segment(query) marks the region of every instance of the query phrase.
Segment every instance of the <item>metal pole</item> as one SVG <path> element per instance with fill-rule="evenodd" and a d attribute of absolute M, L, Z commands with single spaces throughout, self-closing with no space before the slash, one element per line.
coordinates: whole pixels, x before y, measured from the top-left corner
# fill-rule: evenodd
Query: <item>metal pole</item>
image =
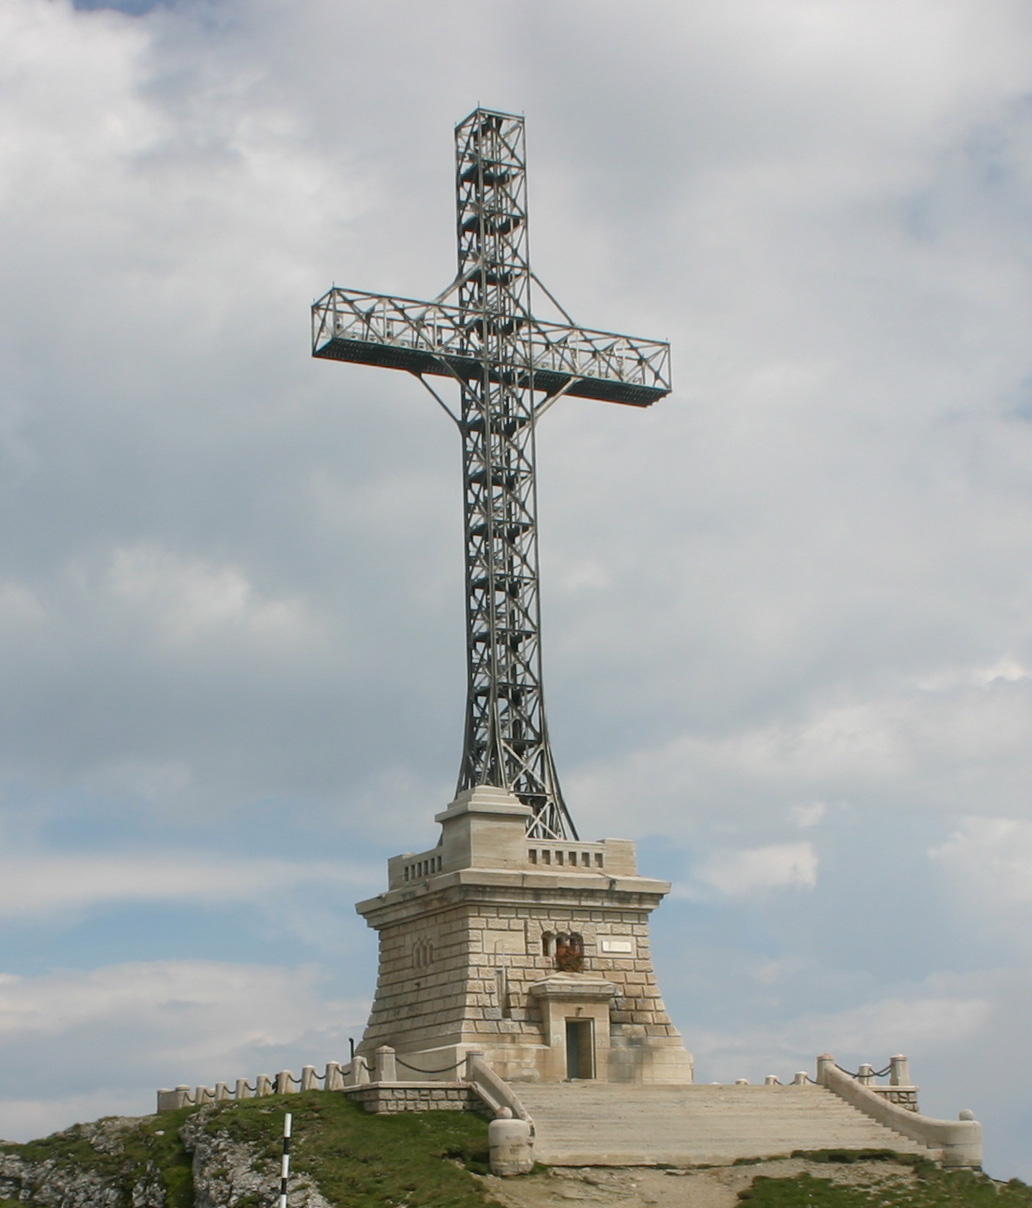
<path fill-rule="evenodd" d="M 287 1196 L 290 1160 L 290 1146 L 292 1114 L 287 1111 L 284 1118 L 283 1143 L 282 1151 L 279 1208 L 287 1208 Z"/>

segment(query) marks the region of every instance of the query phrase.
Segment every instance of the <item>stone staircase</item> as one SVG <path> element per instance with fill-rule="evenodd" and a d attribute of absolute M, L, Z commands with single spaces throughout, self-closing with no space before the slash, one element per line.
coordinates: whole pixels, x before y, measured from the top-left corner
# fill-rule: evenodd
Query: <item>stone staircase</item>
<path fill-rule="evenodd" d="M 938 1153 L 876 1122 L 826 1088 L 810 1084 L 798 1086 L 654 1085 L 645 1086 L 585 1082 L 511 1084 L 511 1088 L 535 1122 L 534 1158 L 553 1166 L 628 1165 L 725 1165 L 740 1159 L 791 1154 L 792 1150 L 845 1149 L 886 1149 L 935 1157 Z"/>

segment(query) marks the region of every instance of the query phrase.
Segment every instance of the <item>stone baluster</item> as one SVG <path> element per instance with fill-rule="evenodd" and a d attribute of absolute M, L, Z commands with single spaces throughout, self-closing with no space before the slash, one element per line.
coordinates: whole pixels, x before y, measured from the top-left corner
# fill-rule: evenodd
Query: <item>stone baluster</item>
<path fill-rule="evenodd" d="M 898 1054 L 890 1057 L 890 1085 L 897 1086 L 912 1086 L 908 1062 L 908 1058 L 904 1055 Z"/>
<path fill-rule="evenodd" d="M 397 1069 L 394 1049 L 387 1045 L 382 1045 L 375 1050 L 374 1059 L 374 1070 L 373 1081 L 378 1082 L 397 1082 Z"/>
<path fill-rule="evenodd" d="M 246 1079 L 237 1079 L 236 1084 L 235 1097 L 238 1101 L 252 1098 L 252 1093 L 249 1085 Z"/>

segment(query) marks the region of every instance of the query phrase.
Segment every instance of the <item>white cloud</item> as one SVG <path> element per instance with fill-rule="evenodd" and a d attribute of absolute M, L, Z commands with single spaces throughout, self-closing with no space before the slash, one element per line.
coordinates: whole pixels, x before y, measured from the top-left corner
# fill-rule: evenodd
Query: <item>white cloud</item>
<path fill-rule="evenodd" d="M 785 888 L 813 888 L 817 882 L 818 858 L 814 845 L 808 841 L 772 845 L 751 849 L 719 851 L 711 855 L 695 872 L 695 880 L 703 887 L 732 897 Z"/>
<path fill-rule="evenodd" d="M 111 554 L 105 585 L 114 600 L 153 624 L 163 636 L 180 646 L 204 637 L 224 641 L 242 634 L 255 641 L 270 644 L 292 644 L 308 639 L 313 625 L 300 599 L 262 600 L 238 566 L 213 566 L 195 559 L 186 559 L 151 545 L 115 549 Z"/>
<path fill-rule="evenodd" d="M 1005 913 L 1013 908 L 1032 905 L 1032 820 L 981 816 L 966 817 L 946 841 L 933 847 L 928 855 L 948 873 L 954 892 L 964 900 L 967 909 L 976 908 L 981 914 L 987 907 Z"/>
<path fill-rule="evenodd" d="M 336 861 L 294 861 L 215 856 L 206 852 L 155 855 L 149 852 L 115 856 L 78 854 L 72 855 L 32 854 L 23 852 L 0 855 L 0 917 L 20 920 L 86 911 L 103 905 L 153 902 L 215 905 L 239 902 L 265 902 L 271 894 L 290 889 L 347 883 L 357 892 L 378 882 L 378 869 Z"/>
<path fill-rule="evenodd" d="M 819 824 L 827 816 L 828 808 L 826 804 L 820 801 L 793 806 L 790 811 L 790 817 L 800 829 L 809 829 Z"/>
<path fill-rule="evenodd" d="M 40 977 L 0 978 L 0 1048 L 8 1097 L 0 1106 L 0 1135 L 22 1139 L 68 1123 L 69 1119 L 121 1110 L 135 1115 L 153 1110 L 153 1093 L 159 1086 L 233 1079 L 305 1065 L 347 1058 L 346 1036 L 362 1024 L 369 1005 L 363 1000 L 327 1000 L 316 969 L 194 961 L 165 961 L 113 965 L 86 971 L 60 971 Z"/>

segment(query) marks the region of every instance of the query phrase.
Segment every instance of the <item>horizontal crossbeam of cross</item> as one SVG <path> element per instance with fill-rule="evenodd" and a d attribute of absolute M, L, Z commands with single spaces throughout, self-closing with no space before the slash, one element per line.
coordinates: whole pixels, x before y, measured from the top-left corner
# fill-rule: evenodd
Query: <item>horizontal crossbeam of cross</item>
<path fill-rule="evenodd" d="M 483 345 L 490 334 L 491 316 L 476 314 L 457 306 L 333 288 L 313 305 L 313 356 L 401 369 L 414 373 L 454 377 L 465 382 L 484 374 Z M 502 374 L 515 374 L 514 384 L 552 396 L 559 393 L 644 407 L 670 393 L 670 348 L 666 343 L 574 327 L 522 316 L 497 321 L 521 324 L 519 347 L 528 351 L 518 364 L 493 363 L 490 368 L 494 381 Z"/>

